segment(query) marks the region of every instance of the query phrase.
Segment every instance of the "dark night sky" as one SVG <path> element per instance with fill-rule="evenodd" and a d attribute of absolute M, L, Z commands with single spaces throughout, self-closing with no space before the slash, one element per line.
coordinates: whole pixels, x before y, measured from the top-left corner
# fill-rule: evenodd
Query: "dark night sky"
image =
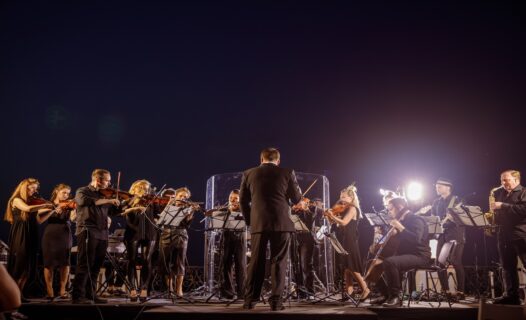
<path fill-rule="evenodd" d="M 75 188 L 88 183 L 92 168 L 101 167 L 122 172 L 122 185 L 125 190 L 133 180 L 146 178 L 156 185 L 185 186 L 192 188 L 194 200 L 204 200 L 206 179 L 216 173 L 240 171 L 257 164 L 261 147 L 276 146 L 282 151 L 282 164 L 298 171 L 326 174 L 331 182 L 333 201 L 339 189 L 356 180 L 365 211 L 380 203 L 378 188 L 402 186 L 412 178 L 425 183 L 427 201 L 434 197 L 432 184 L 439 175 L 453 178 L 458 194 L 478 193 L 470 201 L 486 208 L 488 190 L 499 183 L 499 172 L 510 167 L 526 172 L 521 108 L 525 97 L 523 12 L 506 1 L 475 1 L 468 4 L 424 1 L 312 2 L 250 1 L 243 4 L 211 2 L 101 2 L 37 2 L 3 1 L 0 7 L 0 102 L 3 118 L 1 135 L 4 162 L 1 179 L 2 208 L 19 180 L 31 176 L 41 180 L 41 193 L 48 197 L 53 185 L 65 181 Z M 190 262 L 199 263 L 201 240 L 195 240 Z M 0 238 L 7 240 L 8 225 L 2 221 Z"/>

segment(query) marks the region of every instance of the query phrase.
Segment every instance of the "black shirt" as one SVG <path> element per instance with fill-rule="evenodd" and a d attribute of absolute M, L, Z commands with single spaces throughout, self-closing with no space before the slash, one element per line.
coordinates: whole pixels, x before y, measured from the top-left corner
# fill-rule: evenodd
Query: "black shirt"
<path fill-rule="evenodd" d="M 441 197 L 437 198 L 433 203 L 430 213 L 432 215 L 440 217 L 441 222 L 449 211 L 452 208 L 461 202 L 460 198 L 451 194 L 445 198 Z M 459 243 L 465 243 L 465 227 L 461 225 L 457 225 L 454 221 L 449 220 L 443 224 L 445 241 L 455 240 Z M 450 213 L 453 215 L 455 213 Z"/>
<path fill-rule="evenodd" d="M 401 223 L 405 228 L 398 236 L 400 240 L 397 255 L 409 254 L 424 257 L 431 258 L 431 251 L 428 242 L 428 227 L 425 221 L 422 217 L 417 216 L 409 212 L 401 222 Z"/>
<path fill-rule="evenodd" d="M 503 202 L 502 208 L 498 210 L 495 210 L 495 223 L 500 226 L 498 234 L 500 239 L 517 240 L 522 239 L 526 239 L 526 190 L 523 186 L 519 185 L 509 193 L 504 189 L 495 190 L 495 202 Z"/>
<path fill-rule="evenodd" d="M 104 240 L 108 240 L 108 223 L 107 219 L 109 215 L 113 215 L 117 213 L 117 208 L 111 204 L 96 206 L 95 202 L 100 199 L 104 198 L 100 192 L 90 185 L 79 188 L 76 192 L 75 201 L 77 204 L 77 224 L 76 235 L 78 235 L 84 231 L 88 230 L 91 236 L 97 239 Z"/>

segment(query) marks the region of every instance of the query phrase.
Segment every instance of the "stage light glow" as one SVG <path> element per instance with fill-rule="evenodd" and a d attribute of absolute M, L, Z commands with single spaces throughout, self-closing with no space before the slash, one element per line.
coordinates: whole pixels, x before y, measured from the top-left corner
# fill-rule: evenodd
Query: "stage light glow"
<path fill-rule="evenodd" d="M 423 187 L 421 183 L 416 182 L 412 182 L 408 184 L 406 191 L 406 195 L 409 201 L 416 201 L 421 199 L 423 194 Z"/>
<path fill-rule="evenodd" d="M 380 195 L 385 196 L 386 194 L 386 190 L 385 190 L 382 188 L 380 188 L 379 191 Z"/>

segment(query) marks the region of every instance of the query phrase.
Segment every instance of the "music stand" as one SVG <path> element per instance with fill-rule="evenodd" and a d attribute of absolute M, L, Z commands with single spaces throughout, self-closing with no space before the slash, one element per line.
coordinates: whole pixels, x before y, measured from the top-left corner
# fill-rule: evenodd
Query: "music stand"
<path fill-rule="evenodd" d="M 454 214 L 452 216 L 456 223 L 460 225 L 468 226 L 473 227 L 489 227 L 490 225 L 480 207 L 476 206 L 469 206 L 460 204 L 450 209 Z"/>
<path fill-rule="evenodd" d="M 222 237 L 225 231 L 242 232 L 246 231 L 246 224 L 243 216 L 241 212 L 221 211 L 212 212 L 211 220 L 209 226 L 210 229 L 217 229 L 222 231 L 220 235 Z M 210 299 L 218 294 L 220 290 L 219 286 L 216 286 L 212 293 L 207 298 L 204 302 L 208 303 Z M 229 305 L 240 298 L 239 295 L 236 299 L 231 300 L 228 304 Z M 220 260 L 221 263 L 223 255 L 223 250 L 220 250 L 221 253 Z M 222 240 L 221 237 L 219 241 L 221 244 Z"/>
<path fill-rule="evenodd" d="M 443 226 L 442 228 L 440 217 L 438 216 L 419 216 L 424 219 L 428 227 L 428 233 L 429 235 L 433 235 L 437 234 L 439 235 L 444 233 Z"/>
<path fill-rule="evenodd" d="M 487 220 L 486 217 L 479 206 L 472 206 L 461 204 L 459 204 L 449 210 L 453 213 L 452 215 L 454 222 L 459 225 L 480 228 L 484 229 L 492 226 Z M 476 259 L 475 264 L 477 286 L 477 293 L 479 297 L 481 296 L 480 289 L 480 282 L 478 270 L 478 259 Z M 486 235 L 487 234 L 483 233 L 484 245 L 484 252 L 487 253 L 486 246 Z M 487 266 L 487 255 L 485 258 Z"/>

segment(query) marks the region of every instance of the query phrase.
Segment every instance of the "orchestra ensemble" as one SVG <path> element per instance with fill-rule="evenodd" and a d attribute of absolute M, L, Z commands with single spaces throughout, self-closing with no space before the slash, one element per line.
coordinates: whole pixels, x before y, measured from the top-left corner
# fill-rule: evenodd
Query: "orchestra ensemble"
<path fill-rule="evenodd" d="M 77 304 L 106 303 L 97 285 L 101 268 L 106 269 L 106 279 L 112 274 L 111 266 L 105 266 L 110 235 L 109 228 L 112 219 L 122 217 L 125 221 L 123 240 L 126 262 L 120 282 L 115 277 L 108 283 L 113 293 L 114 287 L 126 283 L 126 295 L 130 302 L 145 302 L 152 298 L 152 280 L 159 276 L 164 287 L 177 299 L 184 299 L 183 284 L 187 270 L 187 250 L 190 239 L 188 230 L 197 212 L 202 212 L 207 217 L 220 217 L 242 222 L 239 228 L 225 228 L 222 232 L 220 246 L 218 297 L 225 300 L 239 299 L 244 301 L 243 308 L 252 309 L 266 294 L 271 311 L 285 309 L 283 301 L 289 292 L 287 274 L 294 278 L 296 299 L 303 301 L 317 300 L 316 279 L 313 256 L 319 241 L 314 231 L 322 224 L 330 225 L 331 234 L 346 254 L 335 253 L 335 264 L 341 275 L 341 298 L 389 307 L 400 307 L 403 296 L 402 282 L 407 272 L 435 265 L 429 243 L 435 236 L 428 232 L 427 216 L 439 217 L 443 232 L 437 235 L 437 257 L 454 243 L 454 250 L 449 253 L 448 261 L 455 271 L 456 288 L 450 288 L 446 268 L 438 272 L 443 297 L 456 301 L 465 299 L 465 272 L 462 259 L 466 238 L 465 226 L 460 223 L 454 209 L 465 205 L 463 199 L 455 194 L 452 180 L 440 177 L 435 184 L 437 196 L 427 211 L 412 210 L 403 196 L 391 191 L 384 194 L 384 210 L 380 212 L 389 224 L 376 227 L 370 254 L 374 259 L 367 259 L 360 254 L 358 239 L 358 224 L 364 215 L 354 183 L 340 191 L 338 201 L 330 208 L 324 207 L 320 201 L 311 200 L 300 190 L 294 170 L 280 167 L 280 152 L 273 148 L 266 148 L 261 153 L 259 166 L 244 171 L 239 188 L 230 190 L 227 205 L 204 210 L 199 203 L 191 200 L 191 191 L 186 187 L 166 188 L 155 193 L 149 180 L 141 179 L 133 182 L 128 191 L 111 188 L 112 175 L 108 170 L 94 169 L 89 184 L 75 190 L 64 181 L 56 185 L 49 199 L 42 199 L 38 194 L 39 180 L 32 178 L 23 179 L 16 187 L 8 201 L 4 219 L 10 223 L 8 270 L 21 292 L 37 268 L 37 256 L 41 248 L 46 298 L 51 301 L 70 300 Z M 500 174 L 501 185 L 490 192 L 487 232 L 496 236 L 501 267 L 504 293 L 494 303 L 517 305 L 521 303 L 517 267 L 518 258 L 526 266 L 526 190 L 520 184 L 520 172 L 515 170 L 506 170 Z M 77 257 L 70 291 L 69 281 L 72 246 L 75 236 Z M 293 215 L 306 229 L 298 230 L 293 221 Z M 41 240 L 38 225 L 47 222 Z M 54 287 L 54 282 L 59 283 L 57 291 Z M 265 290 L 265 281 L 270 283 Z"/>

